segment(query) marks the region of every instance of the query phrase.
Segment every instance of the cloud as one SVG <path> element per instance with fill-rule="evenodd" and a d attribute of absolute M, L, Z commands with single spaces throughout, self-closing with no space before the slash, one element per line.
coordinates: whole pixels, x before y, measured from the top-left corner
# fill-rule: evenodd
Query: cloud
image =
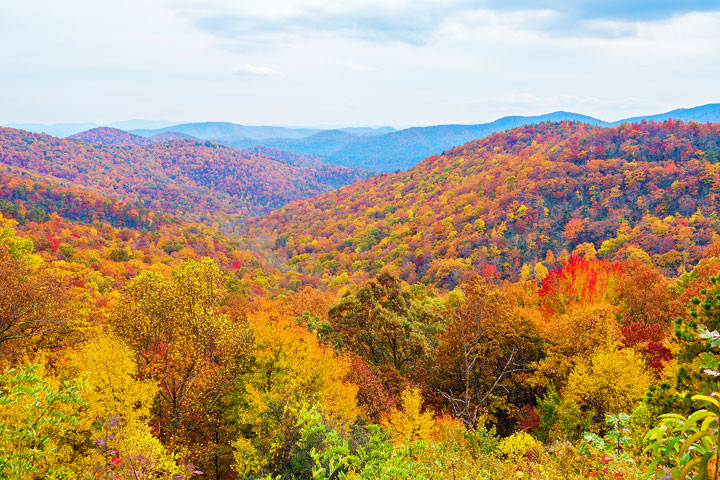
<path fill-rule="evenodd" d="M 469 0 L 392 0 L 388 1 L 370 0 L 345 0 L 340 3 L 320 0 L 268 0 L 260 5 L 247 2 L 228 3 L 215 0 L 201 5 L 186 5 L 177 11 L 188 19 L 192 25 L 201 30 L 223 39 L 245 42 L 274 40 L 283 36 L 338 35 L 370 41 L 393 42 L 420 45 L 427 43 L 435 30 L 450 16 L 470 8 L 473 2 Z"/>
<path fill-rule="evenodd" d="M 232 67 L 232 74 L 240 76 L 276 76 L 280 74 L 277 71 L 265 66 L 246 64 L 240 64 Z"/>
<path fill-rule="evenodd" d="M 347 62 L 345 65 L 347 68 L 353 71 L 360 72 L 371 72 L 376 70 L 368 66 L 352 62 Z"/>
<path fill-rule="evenodd" d="M 227 41 L 245 44 L 254 43 L 264 46 L 293 37 L 305 37 L 315 35 L 338 35 L 376 42 L 396 42 L 414 45 L 427 45 L 446 22 L 462 21 L 473 12 L 482 11 L 493 13 L 492 18 L 512 18 L 513 14 L 540 13 L 528 16 L 528 21 L 516 27 L 541 32 L 550 36 L 616 38 L 634 36 L 637 32 L 636 23 L 661 21 L 694 12 L 720 11 L 716 0 L 685 0 L 681 2 L 670 0 L 577 0 L 570 2 L 563 0 L 346 0 L 339 2 L 332 0 L 267 0 L 263 2 L 228 2 L 221 0 L 211 0 L 202 4 L 188 3 L 179 10 L 196 28 Z"/>

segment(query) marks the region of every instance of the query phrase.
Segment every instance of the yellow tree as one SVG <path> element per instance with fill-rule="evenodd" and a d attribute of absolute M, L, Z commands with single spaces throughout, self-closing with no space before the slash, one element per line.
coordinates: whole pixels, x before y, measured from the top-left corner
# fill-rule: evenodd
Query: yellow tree
<path fill-rule="evenodd" d="M 652 377 L 647 371 L 641 355 L 630 348 L 622 349 L 612 343 L 607 343 L 594 351 L 586 361 L 578 363 L 570 374 L 564 396 L 580 405 L 592 408 L 597 419 L 602 422 L 606 414 L 629 413 L 636 407 L 652 382 Z"/>
<path fill-rule="evenodd" d="M 603 344 L 609 339 L 616 339 L 620 337 L 620 330 L 616 320 L 617 308 L 607 303 L 602 302 L 595 304 L 571 305 L 565 313 L 545 318 L 539 322 L 538 329 L 546 344 L 546 356 L 535 365 L 534 382 L 544 386 L 552 384 L 559 386 L 565 384 L 568 376 L 576 364 L 586 358 L 588 354 Z"/>
<path fill-rule="evenodd" d="M 326 420 L 341 430 L 354 421 L 357 414 L 356 397 L 357 387 L 345 381 L 350 369 L 350 363 L 336 355 L 333 350 L 320 344 L 315 333 L 309 331 L 287 316 L 279 314 L 272 305 L 263 305 L 258 311 L 251 313 L 247 317 L 253 340 L 253 353 L 248 359 L 244 373 L 237 377 L 231 410 L 237 426 L 238 437 L 233 443 L 235 468 L 240 475 L 252 475 L 260 473 L 279 473 L 285 470 L 291 462 L 299 435 L 296 416 L 304 408 L 317 407 Z"/>
<path fill-rule="evenodd" d="M 154 382 L 135 378 L 137 370 L 132 351 L 118 339 L 105 333 L 90 339 L 76 350 L 70 350 L 55 362 L 60 366 L 54 376 L 46 376 L 46 380 L 53 385 L 77 385 L 76 393 L 78 400 L 71 410 L 65 409 L 65 413 L 75 419 L 71 428 L 51 439 L 53 456 L 46 456 L 44 463 L 48 471 L 72 473 L 78 476 L 94 471 L 99 467 L 116 470 L 122 467 L 137 472 L 152 473 L 154 478 L 171 478 L 185 471 L 176 463 L 174 457 L 152 434 L 148 424 L 154 399 L 158 389 Z"/>
<path fill-rule="evenodd" d="M 430 440 L 435 430 L 435 424 L 432 411 L 422 411 L 423 399 L 419 389 L 415 388 L 406 388 L 401 395 L 401 409 L 393 409 L 389 418 L 388 425 L 392 433 L 392 441 L 397 445 L 412 443 L 419 440 Z"/>
<path fill-rule="evenodd" d="M 228 377 L 223 360 L 231 354 L 241 356 L 242 346 L 227 344 L 241 340 L 242 326 L 232 326 L 227 317 L 218 313 L 217 309 L 223 289 L 223 274 L 217 265 L 208 259 L 201 262 L 187 262 L 170 280 L 153 273 L 141 273 L 124 290 L 122 296 L 111 314 L 111 323 L 120 336 L 131 346 L 138 358 L 138 371 L 140 376 L 158 382 L 159 392 L 155 407 L 153 424 L 163 442 L 176 447 L 204 443 L 203 454 L 209 457 L 213 456 L 207 447 L 218 437 L 217 432 L 209 434 L 203 430 L 210 426 L 218 402 L 223 394 L 223 386 L 227 385 Z"/>

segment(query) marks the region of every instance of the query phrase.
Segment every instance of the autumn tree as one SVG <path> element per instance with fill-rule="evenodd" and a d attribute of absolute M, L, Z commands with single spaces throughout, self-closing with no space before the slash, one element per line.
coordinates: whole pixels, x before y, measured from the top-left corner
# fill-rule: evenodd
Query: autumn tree
<path fill-rule="evenodd" d="M 592 352 L 586 360 L 577 364 L 569 376 L 567 385 L 564 391 L 566 398 L 581 406 L 591 408 L 597 423 L 605 424 L 605 415 L 616 415 L 620 413 L 630 413 L 636 407 L 643 397 L 652 381 L 652 379 L 640 354 L 629 348 L 623 349 L 612 343 L 607 343 Z"/>
<path fill-rule="evenodd" d="M 434 432 L 435 428 L 435 423 L 433 419 L 433 412 L 422 409 L 423 399 L 419 389 L 415 388 L 414 389 L 406 388 L 401 395 L 401 409 L 393 409 L 388 421 L 388 425 L 392 433 L 392 439 L 394 443 L 399 445 L 404 444 L 413 443 L 419 440 L 429 440 Z"/>
<path fill-rule="evenodd" d="M 39 478 L 45 475 L 61 475 L 73 472 L 63 468 L 63 453 L 68 453 L 63 447 L 65 435 L 75 427 L 77 420 L 73 414 L 82 401 L 78 395 L 78 385 L 76 381 L 55 382 L 47 378 L 42 369 L 35 365 L 12 369 L 0 374 L 0 423 L 2 429 L 0 437 L 0 478 L 16 478 L 20 479 Z"/>
<path fill-rule="evenodd" d="M 298 416 L 304 408 L 317 407 L 325 420 L 340 430 L 346 429 L 355 420 L 357 413 L 356 397 L 357 387 L 346 381 L 351 364 L 336 354 L 331 348 L 321 345 L 315 333 L 311 332 L 288 316 L 280 313 L 272 305 L 265 305 L 246 316 L 252 333 L 252 347 L 242 372 L 234 379 L 233 386 L 228 395 L 227 413 L 235 429 L 236 436 L 232 443 L 234 469 L 244 478 L 255 478 L 256 474 L 276 474 L 293 469 L 304 474 L 303 465 L 309 461 L 308 454 L 295 448 L 299 437 Z"/>
<path fill-rule="evenodd" d="M 52 344 L 69 331 L 69 314 L 66 310 L 70 299 L 67 286 L 62 274 L 37 258 L 33 259 L 29 254 L 32 249 L 32 244 L 13 236 L 0 239 L 0 360 L 10 354 L 17 345 L 31 341 L 43 344 Z"/>
<path fill-rule="evenodd" d="M 387 385 L 396 390 L 404 375 L 415 376 L 421 373 L 418 369 L 431 351 L 431 338 L 439 323 L 439 318 L 432 308 L 413 295 L 410 290 L 404 287 L 398 278 L 388 273 L 383 273 L 368 282 L 353 293 L 348 293 L 335 305 L 330 309 L 328 314 L 338 346 L 361 356 L 365 361 L 381 370 Z"/>
<path fill-rule="evenodd" d="M 574 305 L 563 314 L 543 318 L 538 325 L 538 330 L 546 346 L 546 356 L 535 364 L 532 383 L 545 387 L 550 385 L 554 385 L 559 388 L 565 384 L 570 373 L 578 362 L 584 361 L 588 353 L 593 351 L 610 339 L 619 339 L 621 334 L 616 319 L 617 308 L 605 302 L 596 304 Z"/>
<path fill-rule="evenodd" d="M 438 390 L 445 399 L 449 409 L 469 427 L 475 427 L 481 414 L 489 414 L 507 424 L 513 405 L 525 396 L 522 379 L 530 370 L 531 363 L 538 360 L 542 354 L 542 348 L 534 324 L 515 312 L 509 299 L 505 293 L 489 286 L 484 281 L 476 279 L 463 287 L 464 297 L 460 305 L 450 311 L 448 324 L 440 336 L 435 363 L 439 379 Z"/>
<path fill-rule="evenodd" d="M 232 326 L 227 317 L 216 312 L 223 290 L 223 274 L 217 265 L 208 259 L 201 262 L 188 262 L 170 279 L 151 273 L 142 273 L 128 284 L 111 315 L 111 323 L 117 332 L 133 349 L 137 357 L 139 376 L 157 381 L 159 387 L 158 400 L 155 406 L 153 423 L 163 443 L 174 446 L 192 446 L 195 442 L 204 441 L 204 456 L 208 454 L 207 444 L 213 444 L 214 434 L 204 430 L 218 428 L 212 421 L 214 409 L 224 393 L 222 388 L 229 380 L 223 359 L 242 356 L 242 325 Z"/>
<path fill-rule="evenodd" d="M 560 268 L 554 269 L 542 280 L 539 290 L 542 306 L 547 314 L 562 314 L 573 304 L 588 304 L 599 303 L 606 300 L 611 301 L 614 297 L 614 284 L 620 273 L 620 265 L 609 263 L 603 260 L 589 260 L 581 257 L 571 256 L 568 261 L 563 263 Z"/>

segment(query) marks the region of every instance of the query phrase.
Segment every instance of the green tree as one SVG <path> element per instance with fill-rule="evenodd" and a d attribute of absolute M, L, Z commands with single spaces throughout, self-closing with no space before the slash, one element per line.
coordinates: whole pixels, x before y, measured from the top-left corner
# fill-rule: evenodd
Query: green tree
<path fill-rule="evenodd" d="M 440 317 L 425 303 L 408 289 L 404 288 L 400 279 L 384 271 L 376 278 L 368 282 L 355 292 L 346 294 L 339 302 L 329 310 L 329 317 L 338 346 L 360 355 L 365 361 L 385 372 L 385 381 L 395 387 L 402 381 L 397 377 L 421 374 L 418 370 L 431 351 L 432 338 L 440 323 Z"/>
<path fill-rule="evenodd" d="M 695 394 L 708 395 L 720 389 L 720 376 L 708 375 L 707 371 L 716 372 L 720 369 L 720 358 L 707 332 L 717 332 L 720 328 L 720 274 L 710 277 L 710 287 L 700 290 L 700 296 L 692 298 L 688 317 L 678 317 L 675 322 L 674 336 L 677 344 L 676 360 L 679 366 L 673 384 L 666 382 L 651 387 L 647 397 L 649 403 L 663 413 L 671 412 L 688 414 L 694 411 L 691 396 Z"/>

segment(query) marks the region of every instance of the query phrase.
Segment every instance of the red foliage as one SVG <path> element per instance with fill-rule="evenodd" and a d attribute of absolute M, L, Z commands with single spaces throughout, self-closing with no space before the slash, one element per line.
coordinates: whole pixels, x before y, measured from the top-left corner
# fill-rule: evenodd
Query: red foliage
<path fill-rule="evenodd" d="M 357 395 L 358 403 L 364 415 L 373 420 L 378 421 L 387 415 L 396 405 L 392 395 L 382 381 L 378 373 L 359 356 L 352 356 L 351 361 L 352 367 L 350 371 L 348 380 L 358 386 L 358 391 Z"/>
<path fill-rule="evenodd" d="M 50 241 L 50 248 L 52 252 L 53 253 L 57 253 L 59 246 L 62 242 L 56 238 L 53 237 L 49 235 L 45 237 Z"/>
<path fill-rule="evenodd" d="M 555 314 L 564 312 L 567 307 L 573 304 L 587 304 L 599 302 L 606 293 L 611 281 L 620 274 L 621 269 L 619 263 L 610 263 L 604 260 L 588 260 L 582 257 L 572 256 L 562 264 L 560 268 L 551 270 L 542 282 L 538 292 L 542 303 L 542 307 L 546 314 Z"/>
<path fill-rule="evenodd" d="M 484 278 L 489 279 L 497 279 L 500 277 L 500 273 L 495 265 L 491 264 L 487 264 L 482 270 L 480 275 Z"/>
<path fill-rule="evenodd" d="M 657 374 L 661 372 L 667 362 L 673 358 L 671 351 L 661 343 L 665 337 L 667 328 L 664 324 L 648 324 L 641 321 L 631 321 L 622 326 L 623 342 L 627 345 L 633 347 L 645 356 L 647 365 Z"/>
<path fill-rule="evenodd" d="M 526 431 L 530 433 L 534 432 L 538 430 L 540 425 L 540 419 L 535 407 L 533 407 L 530 405 L 524 405 L 518 414 L 518 430 Z"/>

